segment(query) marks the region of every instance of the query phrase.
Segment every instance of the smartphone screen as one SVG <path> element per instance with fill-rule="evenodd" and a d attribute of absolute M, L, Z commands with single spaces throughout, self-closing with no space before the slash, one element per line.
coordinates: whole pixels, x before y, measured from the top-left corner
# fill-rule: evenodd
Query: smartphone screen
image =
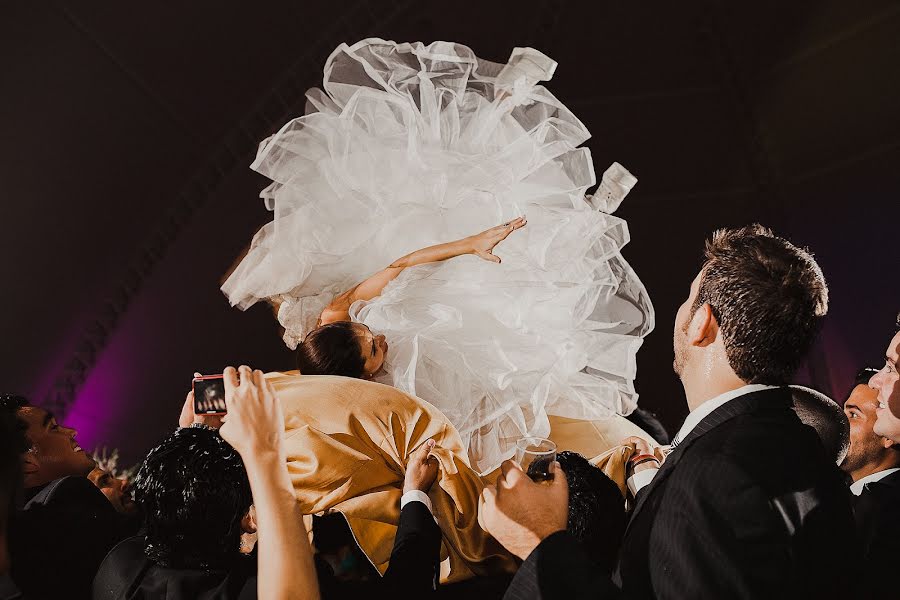
<path fill-rule="evenodd" d="M 194 412 L 198 415 L 204 415 L 225 414 L 226 412 L 224 380 L 222 375 L 213 375 L 211 376 L 201 376 L 193 380 L 194 404 Z"/>

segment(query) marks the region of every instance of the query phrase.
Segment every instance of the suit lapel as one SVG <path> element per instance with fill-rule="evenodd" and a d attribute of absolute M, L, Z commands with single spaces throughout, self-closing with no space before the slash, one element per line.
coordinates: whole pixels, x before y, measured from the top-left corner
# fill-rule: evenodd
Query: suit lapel
<path fill-rule="evenodd" d="M 626 529 L 626 535 L 649 497 L 657 490 L 674 469 L 690 445 L 697 439 L 716 427 L 739 415 L 755 411 L 761 405 L 773 405 L 780 401 L 787 404 L 791 404 L 791 396 L 788 388 L 781 387 L 741 395 L 727 402 L 716 409 L 700 421 L 697 425 L 685 438 L 666 458 L 660 469 L 647 488 L 641 491 L 638 499 Z"/>
<path fill-rule="evenodd" d="M 877 483 L 895 488 L 900 487 L 900 471 L 896 471 L 876 482 Z"/>
<path fill-rule="evenodd" d="M 888 487 L 886 488 L 896 489 L 900 488 L 900 471 L 896 471 L 879 480 L 867 483 L 864 485 L 862 495 L 854 497 L 854 500 L 859 500 L 862 496 L 864 494 L 874 487 Z"/>

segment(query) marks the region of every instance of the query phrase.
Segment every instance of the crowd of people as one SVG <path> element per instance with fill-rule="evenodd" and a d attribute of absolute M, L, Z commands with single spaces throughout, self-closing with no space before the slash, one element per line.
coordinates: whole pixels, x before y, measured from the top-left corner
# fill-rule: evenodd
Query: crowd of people
<path fill-rule="evenodd" d="M 98 600 L 145 598 L 339 598 L 374 592 L 385 597 L 560 598 L 863 598 L 891 596 L 888 569 L 900 554 L 900 377 L 900 331 L 889 337 L 883 367 L 862 369 L 842 407 L 821 393 L 788 384 L 810 348 L 828 309 L 828 292 L 821 270 L 808 252 L 758 226 L 716 232 L 707 243 L 705 260 L 674 322 L 674 368 L 684 387 L 689 415 L 668 446 L 649 435 L 626 438 L 610 455 L 623 458 L 621 471 L 561 447 L 550 481 L 537 481 L 510 459 L 490 478 L 470 471 L 457 434 L 436 409 L 384 385 L 345 377 L 297 374 L 274 378 L 245 366 L 223 369 L 227 417 L 194 414 L 192 393 L 185 400 L 177 428 L 148 453 L 134 478 L 126 482 L 102 470 L 53 414 L 18 395 L 5 395 L 0 402 L 0 598 L 92 598 Z M 327 544 L 307 515 L 341 513 L 374 578 L 346 578 L 321 551 Z M 329 411 L 347 413 L 349 426 L 331 424 Z M 359 417 L 379 411 L 372 424 Z"/>

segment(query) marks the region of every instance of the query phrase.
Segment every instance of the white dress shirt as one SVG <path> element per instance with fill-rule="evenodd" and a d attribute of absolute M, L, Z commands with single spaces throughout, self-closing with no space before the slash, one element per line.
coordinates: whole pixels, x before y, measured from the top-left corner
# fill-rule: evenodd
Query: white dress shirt
<path fill-rule="evenodd" d="M 431 501 L 427 494 L 419 490 L 410 490 L 402 495 L 400 502 L 401 511 L 409 502 L 416 501 L 421 502 L 425 505 L 429 512 L 433 514 L 433 509 Z"/>
<path fill-rule="evenodd" d="M 891 474 L 900 470 L 900 468 L 889 468 L 866 476 L 853 483 L 850 487 L 850 491 L 856 496 L 860 496 L 864 490 L 865 485 L 869 483 L 878 481 Z"/>
<path fill-rule="evenodd" d="M 719 395 L 703 403 L 690 412 L 680 429 L 673 439 L 671 447 L 673 451 L 706 416 L 729 401 L 743 395 L 769 389 L 773 389 L 779 386 L 759 384 L 749 384 Z M 654 468 L 646 468 L 628 478 L 626 483 L 632 494 L 636 495 L 638 491 L 650 483 L 658 470 Z"/>
<path fill-rule="evenodd" d="M 401 510 L 410 502 L 422 502 L 432 516 L 435 523 L 439 525 L 437 518 L 433 515 L 433 507 L 429 497 L 426 493 L 420 490 L 409 490 L 401 496 L 400 506 Z"/>

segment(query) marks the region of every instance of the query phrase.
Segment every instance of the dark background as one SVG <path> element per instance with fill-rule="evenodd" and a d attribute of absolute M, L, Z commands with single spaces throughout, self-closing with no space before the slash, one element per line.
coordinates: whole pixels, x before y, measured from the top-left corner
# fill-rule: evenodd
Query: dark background
<path fill-rule="evenodd" d="M 311 3 L 298 1 L 141 3 L 22 1 L 0 6 L 1 115 L 4 123 L 0 167 L 2 388 L 26 394 L 81 430 L 81 444 L 120 447 L 127 462 L 136 459 L 175 424 L 192 375 L 244 362 L 266 370 L 291 368 L 293 362 L 267 309 L 232 310 L 217 288 L 220 278 L 268 215 L 256 194 L 267 183 L 248 168 L 259 141 L 302 112 L 304 90 L 319 83 L 324 61 L 337 44 L 374 36 L 401 41 L 455 40 L 471 46 L 480 57 L 504 62 L 514 46 L 534 46 L 560 62 L 549 88 L 588 125 L 598 174 L 617 159 L 641 181 L 617 213 L 629 221 L 633 240 L 624 252 L 649 289 L 657 310 L 657 327 L 639 354 L 638 386 L 642 405 L 657 411 L 673 432 L 687 411 L 680 386 L 671 369 L 671 323 L 700 263 L 702 242 L 714 228 L 762 221 L 815 252 L 831 285 L 831 312 L 822 338 L 800 379 L 842 400 L 859 365 L 879 363 L 900 303 L 897 197 L 900 192 L 900 5 L 889 1 L 625 2 L 504 1 Z"/>

